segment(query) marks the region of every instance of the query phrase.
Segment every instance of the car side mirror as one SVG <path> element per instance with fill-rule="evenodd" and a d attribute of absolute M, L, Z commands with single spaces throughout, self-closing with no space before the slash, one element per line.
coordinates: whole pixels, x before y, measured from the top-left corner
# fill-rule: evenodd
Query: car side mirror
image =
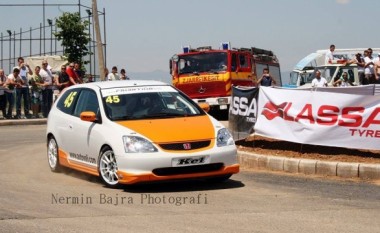
<path fill-rule="evenodd" d="M 210 110 L 210 105 L 208 103 L 202 102 L 204 103 L 198 103 L 198 104 L 205 112 L 209 112 Z"/>
<path fill-rule="evenodd" d="M 80 114 L 80 118 L 82 121 L 95 122 L 97 120 L 96 115 L 94 112 L 89 111 L 85 111 Z"/>

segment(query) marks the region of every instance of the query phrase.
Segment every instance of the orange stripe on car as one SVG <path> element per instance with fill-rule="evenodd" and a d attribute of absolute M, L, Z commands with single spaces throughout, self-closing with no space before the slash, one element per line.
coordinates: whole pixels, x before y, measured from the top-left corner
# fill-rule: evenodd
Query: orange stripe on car
<path fill-rule="evenodd" d="M 180 175 L 160 176 L 155 175 L 152 173 L 136 174 L 132 174 L 120 171 L 116 171 L 119 178 L 119 182 L 122 184 L 132 184 L 140 182 L 160 181 L 164 180 L 187 179 L 205 177 L 219 176 L 221 175 L 234 174 L 238 173 L 240 168 L 239 164 L 234 164 L 232 165 L 223 167 L 223 168 L 217 171 L 199 173 L 187 174 Z"/>
<path fill-rule="evenodd" d="M 214 128 L 208 116 L 198 116 L 194 117 L 172 118 L 164 119 L 144 120 L 126 121 L 118 122 L 119 124 L 124 126 L 136 132 L 145 136 L 151 140 L 156 143 L 192 141 L 211 139 L 215 138 L 215 133 Z"/>
<path fill-rule="evenodd" d="M 65 152 L 61 149 L 59 149 L 59 163 L 63 166 L 64 166 L 76 169 L 83 172 L 91 174 L 97 176 L 99 176 L 98 170 L 94 167 L 91 167 L 79 162 L 71 161 L 69 161 L 67 153 Z"/>

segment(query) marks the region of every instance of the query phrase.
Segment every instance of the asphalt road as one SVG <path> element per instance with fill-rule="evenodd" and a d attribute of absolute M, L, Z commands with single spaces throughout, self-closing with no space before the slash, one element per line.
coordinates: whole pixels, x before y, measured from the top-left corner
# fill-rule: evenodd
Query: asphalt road
<path fill-rule="evenodd" d="M 57 174 L 49 171 L 46 157 L 45 125 L 29 126 L 0 126 L 0 232 L 155 232 L 320 232 L 380 232 L 380 224 L 378 218 L 380 211 L 380 186 L 362 182 L 350 182 L 338 180 L 327 180 L 320 178 L 308 178 L 275 173 L 244 171 L 232 177 L 230 181 L 220 184 L 212 184 L 202 181 L 190 181 L 142 185 L 113 189 L 106 188 L 95 177 L 72 171 Z"/>

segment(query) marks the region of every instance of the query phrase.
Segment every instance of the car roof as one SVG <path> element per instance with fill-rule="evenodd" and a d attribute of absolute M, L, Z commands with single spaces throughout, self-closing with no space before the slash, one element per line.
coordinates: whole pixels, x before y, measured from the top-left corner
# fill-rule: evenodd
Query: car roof
<path fill-rule="evenodd" d="M 86 83 L 72 86 L 69 88 L 78 88 L 76 87 L 86 88 L 84 87 L 95 89 L 104 89 L 122 87 L 146 86 L 162 86 L 162 85 L 166 86 L 170 86 L 171 85 L 160 81 L 148 80 L 116 80 L 114 81 L 105 81 Z"/>

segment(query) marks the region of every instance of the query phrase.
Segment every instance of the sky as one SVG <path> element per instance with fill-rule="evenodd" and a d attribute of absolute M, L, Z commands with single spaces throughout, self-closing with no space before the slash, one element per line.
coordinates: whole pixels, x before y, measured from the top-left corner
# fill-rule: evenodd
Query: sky
<path fill-rule="evenodd" d="M 218 49 L 221 42 L 230 42 L 233 47 L 256 47 L 274 51 L 279 59 L 282 72 L 291 71 L 296 63 L 308 54 L 320 49 L 328 49 L 330 44 L 335 44 L 337 48 L 380 48 L 380 31 L 379 27 L 380 1 L 374 0 L 228 0 L 97 0 L 99 11 L 105 8 L 106 19 L 107 65 L 110 69 L 114 65 L 120 68 L 124 68 L 129 72 L 148 72 L 160 70 L 169 73 L 169 60 L 173 55 L 182 51 L 182 46 L 190 45 L 191 47 L 210 46 Z M 7 29 L 17 30 L 21 28 L 38 27 L 42 19 L 42 7 L 18 7 L 0 6 L 0 31 L 6 34 Z M 41 4 L 71 3 L 78 4 L 76 0 L 0 0 L 0 4 L 36 3 Z M 45 10 L 46 18 L 52 18 L 59 17 L 63 11 L 75 11 L 79 7 L 61 6 L 46 6 Z M 91 0 L 80 0 L 81 4 L 91 6 Z"/>

